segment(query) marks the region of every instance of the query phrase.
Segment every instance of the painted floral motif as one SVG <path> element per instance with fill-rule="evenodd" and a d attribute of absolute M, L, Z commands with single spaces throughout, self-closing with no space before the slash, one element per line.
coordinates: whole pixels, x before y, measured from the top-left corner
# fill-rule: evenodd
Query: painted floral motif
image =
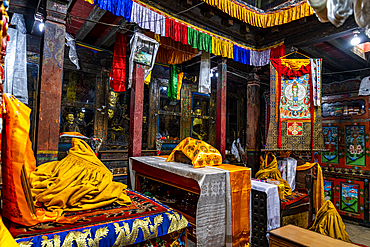
<path fill-rule="evenodd" d="M 301 122 L 288 122 L 287 129 L 288 127 L 288 129 L 287 133 L 289 137 L 289 135 L 296 136 L 301 136 L 303 133 L 303 123 Z"/>
<path fill-rule="evenodd" d="M 366 147 L 365 146 L 365 127 L 360 125 L 354 126 L 356 125 L 351 125 L 353 126 L 346 126 L 346 149 L 347 147 L 346 156 L 346 164 L 351 165 L 364 166 L 365 164 L 365 155 L 364 151 Z"/>
<path fill-rule="evenodd" d="M 325 149 L 329 151 L 326 152 L 322 152 L 322 162 L 325 163 L 333 163 L 337 164 L 338 162 L 338 150 L 339 142 L 338 131 L 338 127 L 334 126 L 332 127 L 323 127 L 323 133 L 324 139 Z"/>

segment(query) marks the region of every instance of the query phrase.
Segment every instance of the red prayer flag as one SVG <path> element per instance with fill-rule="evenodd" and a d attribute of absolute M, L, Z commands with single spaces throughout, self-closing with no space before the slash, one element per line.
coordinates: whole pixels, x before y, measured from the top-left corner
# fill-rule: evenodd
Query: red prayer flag
<path fill-rule="evenodd" d="M 109 85 L 115 92 L 123 92 L 125 91 L 125 87 L 126 65 L 126 60 L 127 40 L 127 36 L 117 32 L 116 34 L 113 61 L 110 74 Z"/>

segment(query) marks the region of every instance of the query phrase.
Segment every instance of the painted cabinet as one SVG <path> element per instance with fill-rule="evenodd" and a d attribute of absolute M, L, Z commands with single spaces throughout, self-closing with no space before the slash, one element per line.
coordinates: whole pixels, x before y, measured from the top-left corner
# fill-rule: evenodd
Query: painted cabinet
<path fill-rule="evenodd" d="M 331 200 L 344 219 L 355 221 L 364 225 L 370 225 L 369 218 L 369 189 L 370 171 L 369 108 L 369 97 L 354 97 L 350 94 L 325 97 L 323 97 L 323 111 L 322 115 L 323 123 L 323 132 L 326 151 L 322 152 L 320 158 L 320 163 L 324 172 L 325 200 Z"/>

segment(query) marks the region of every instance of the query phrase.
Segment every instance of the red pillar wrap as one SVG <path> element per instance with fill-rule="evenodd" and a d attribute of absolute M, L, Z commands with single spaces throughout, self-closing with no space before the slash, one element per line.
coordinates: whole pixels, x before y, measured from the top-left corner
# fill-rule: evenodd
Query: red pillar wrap
<path fill-rule="evenodd" d="M 224 160 L 225 157 L 226 141 L 226 114 L 227 80 L 227 66 L 226 61 L 227 61 L 224 57 L 221 62 L 218 66 L 218 73 L 219 75 L 217 79 L 217 107 L 216 130 L 216 147 L 220 152 Z"/>
<path fill-rule="evenodd" d="M 132 87 L 131 88 L 130 111 L 130 115 L 129 138 L 129 146 L 128 153 L 129 157 L 134 157 L 141 156 L 142 140 L 143 103 L 144 89 L 144 69 L 142 65 L 135 64 L 134 66 Z"/>

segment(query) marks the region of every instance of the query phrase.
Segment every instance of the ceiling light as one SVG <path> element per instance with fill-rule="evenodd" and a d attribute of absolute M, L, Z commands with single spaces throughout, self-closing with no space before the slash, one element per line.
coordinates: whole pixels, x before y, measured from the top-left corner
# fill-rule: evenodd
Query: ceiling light
<path fill-rule="evenodd" d="M 356 45 L 360 44 L 361 40 L 358 36 L 359 31 L 355 30 L 357 31 L 352 32 L 354 33 L 354 35 L 351 41 L 351 45 L 354 46 L 358 46 Z"/>

